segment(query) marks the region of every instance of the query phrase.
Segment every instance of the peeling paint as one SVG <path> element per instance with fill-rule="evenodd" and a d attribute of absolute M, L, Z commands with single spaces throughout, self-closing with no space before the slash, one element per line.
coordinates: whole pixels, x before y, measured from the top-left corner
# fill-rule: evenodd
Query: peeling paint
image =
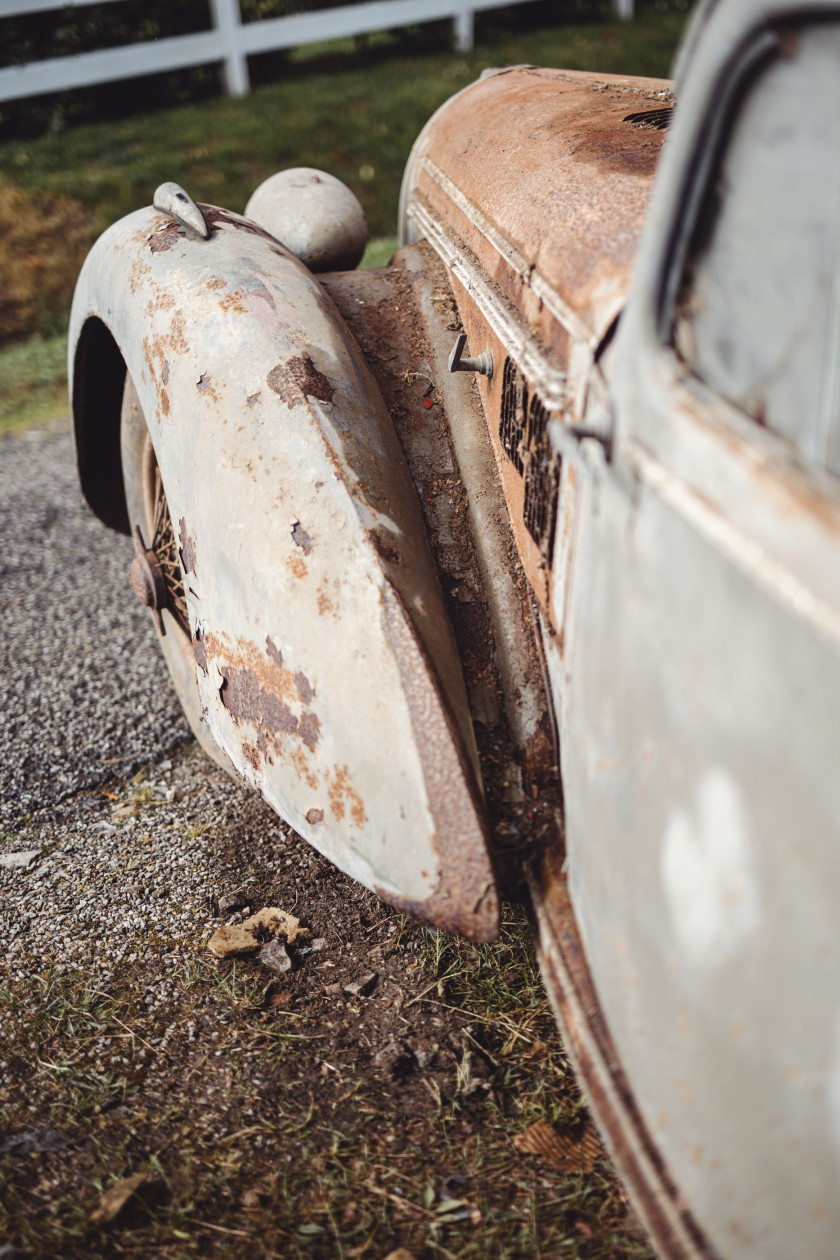
<path fill-rule="evenodd" d="M 195 544 L 187 531 L 187 523 L 182 516 L 178 523 L 178 539 L 181 545 L 181 562 L 185 573 L 195 573 Z"/>
<path fill-rule="evenodd" d="M 296 545 L 303 551 L 304 555 L 309 555 L 312 551 L 310 534 L 302 527 L 299 521 L 296 521 L 292 529 L 292 538 Z"/>
<path fill-rule="evenodd" d="M 208 672 L 207 658 L 205 645 L 203 639 L 201 628 L 197 627 L 193 636 L 193 654 L 196 662 L 206 676 Z"/>
<path fill-rule="evenodd" d="M 307 398 L 313 398 L 326 403 L 332 403 L 335 391 L 327 377 L 317 370 L 308 354 L 293 356 L 285 363 L 278 363 L 268 374 L 266 380 L 269 387 L 290 409 L 300 405 Z"/>
<path fill-rule="evenodd" d="M 315 695 L 315 692 L 306 675 L 302 672 L 295 673 L 295 683 L 302 703 L 306 705 L 310 704 Z"/>

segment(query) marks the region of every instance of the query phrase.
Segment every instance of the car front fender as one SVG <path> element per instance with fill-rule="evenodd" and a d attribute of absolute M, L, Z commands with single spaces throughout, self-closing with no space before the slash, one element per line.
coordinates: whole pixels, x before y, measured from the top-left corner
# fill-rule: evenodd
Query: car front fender
<path fill-rule="evenodd" d="M 210 732 L 238 770 L 299 833 L 349 874 L 384 897 L 435 924 L 486 939 L 497 930 L 497 896 L 486 844 L 477 757 L 460 666 L 410 475 L 381 394 L 352 336 L 325 291 L 301 263 L 255 223 L 206 205 L 207 242 L 153 208 L 138 211 L 107 230 L 88 256 L 74 297 L 70 339 L 72 391 L 83 487 L 93 509 L 118 528 L 121 486 L 114 484 L 113 454 L 121 371 L 130 373 L 150 429 L 180 549 L 201 700 Z"/>

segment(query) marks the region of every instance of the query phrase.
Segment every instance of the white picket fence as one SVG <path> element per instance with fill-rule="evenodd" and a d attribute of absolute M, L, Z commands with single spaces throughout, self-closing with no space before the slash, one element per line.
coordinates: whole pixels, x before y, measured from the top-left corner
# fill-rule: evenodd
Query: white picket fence
<path fill-rule="evenodd" d="M 0 69 L 0 102 L 198 65 L 222 63 L 227 91 L 236 97 L 247 94 L 250 87 L 247 60 L 248 55 L 443 19 L 452 19 L 454 43 L 459 52 L 472 48 L 475 12 L 532 0 L 370 0 L 325 10 L 243 23 L 238 0 L 209 0 L 210 30 L 105 50 L 99 50 Z M 0 19 L 103 2 L 91 0 L 0 0 Z M 612 0 L 614 10 L 621 18 L 632 18 L 634 0 Z"/>

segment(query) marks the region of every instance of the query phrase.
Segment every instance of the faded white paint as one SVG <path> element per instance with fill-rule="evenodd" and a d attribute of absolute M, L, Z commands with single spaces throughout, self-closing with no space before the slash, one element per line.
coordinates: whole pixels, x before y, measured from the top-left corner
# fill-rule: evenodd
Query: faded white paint
<path fill-rule="evenodd" d="M 717 966 L 732 956 L 748 939 L 760 922 L 759 898 L 746 813 L 735 780 L 723 767 L 712 767 L 698 783 L 690 805 L 675 807 L 670 816 L 662 844 L 661 875 L 675 936 L 685 956 L 697 966 Z"/>

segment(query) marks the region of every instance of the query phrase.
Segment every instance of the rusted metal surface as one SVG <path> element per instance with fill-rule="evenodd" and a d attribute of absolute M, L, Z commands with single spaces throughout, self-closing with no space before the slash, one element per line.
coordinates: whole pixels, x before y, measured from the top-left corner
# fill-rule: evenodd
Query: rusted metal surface
<path fill-rule="evenodd" d="M 141 211 L 112 228 L 92 251 L 79 282 L 73 310 L 71 342 L 92 317 L 107 325 L 127 365 L 150 429 L 172 517 L 178 522 L 198 688 L 209 730 L 237 768 L 315 846 L 362 882 L 441 925 L 486 939 L 496 930 L 497 910 L 478 785 L 478 757 L 460 668 L 409 472 L 376 384 L 329 298 L 307 271 L 262 229 L 227 212 L 201 207 L 212 234 L 206 243 L 151 210 Z M 441 855 L 463 854 L 457 868 Z"/>
<path fill-rule="evenodd" d="M 541 609 L 558 635 L 562 636 L 550 590 L 558 518 L 571 519 L 571 503 L 559 506 L 563 464 L 548 431 L 554 419 L 572 427 L 581 425 L 594 354 L 624 302 L 662 139 L 661 130 L 633 126 L 638 109 L 628 112 L 628 105 L 661 102 L 670 110 L 670 87 L 666 81 L 597 76 L 519 67 L 480 81 L 445 105 L 427 126 L 415 145 L 405 176 L 402 195 L 403 232 L 408 238 L 425 237 L 447 266 L 469 344 L 484 347 L 496 370 L 478 384 L 520 557 Z"/>
<path fill-rule="evenodd" d="M 394 267 L 325 277 L 323 282 L 356 336 L 380 386 L 416 486 L 463 667 L 494 830 L 495 854 L 507 881 L 516 879 L 515 867 L 523 833 L 557 832 L 557 759 L 535 629 L 499 487 L 481 406 L 468 380 L 450 376 L 447 365 L 457 311 L 447 277 L 433 251 L 424 246 L 409 246 L 398 252 Z M 450 852 L 454 880 L 463 856 L 455 847 Z"/>
<path fill-rule="evenodd" d="M 415 219 L 414 235 L 426 235 L 415 218 L 416 204 L 455 234 L 505 297 L 512 301 L 547 348 L 567 359 L 570 337 L 598 342 L 623 303 L 661 145 L 661 132 L 637 129 L 626 121 L 627 113 L 670 101 L 670 84 L 665 81 L 521 67 L 478 81 L 445 105 L 425 128 L 414 147 L 405 176 L 402 210 L 407 226 Z"/>

